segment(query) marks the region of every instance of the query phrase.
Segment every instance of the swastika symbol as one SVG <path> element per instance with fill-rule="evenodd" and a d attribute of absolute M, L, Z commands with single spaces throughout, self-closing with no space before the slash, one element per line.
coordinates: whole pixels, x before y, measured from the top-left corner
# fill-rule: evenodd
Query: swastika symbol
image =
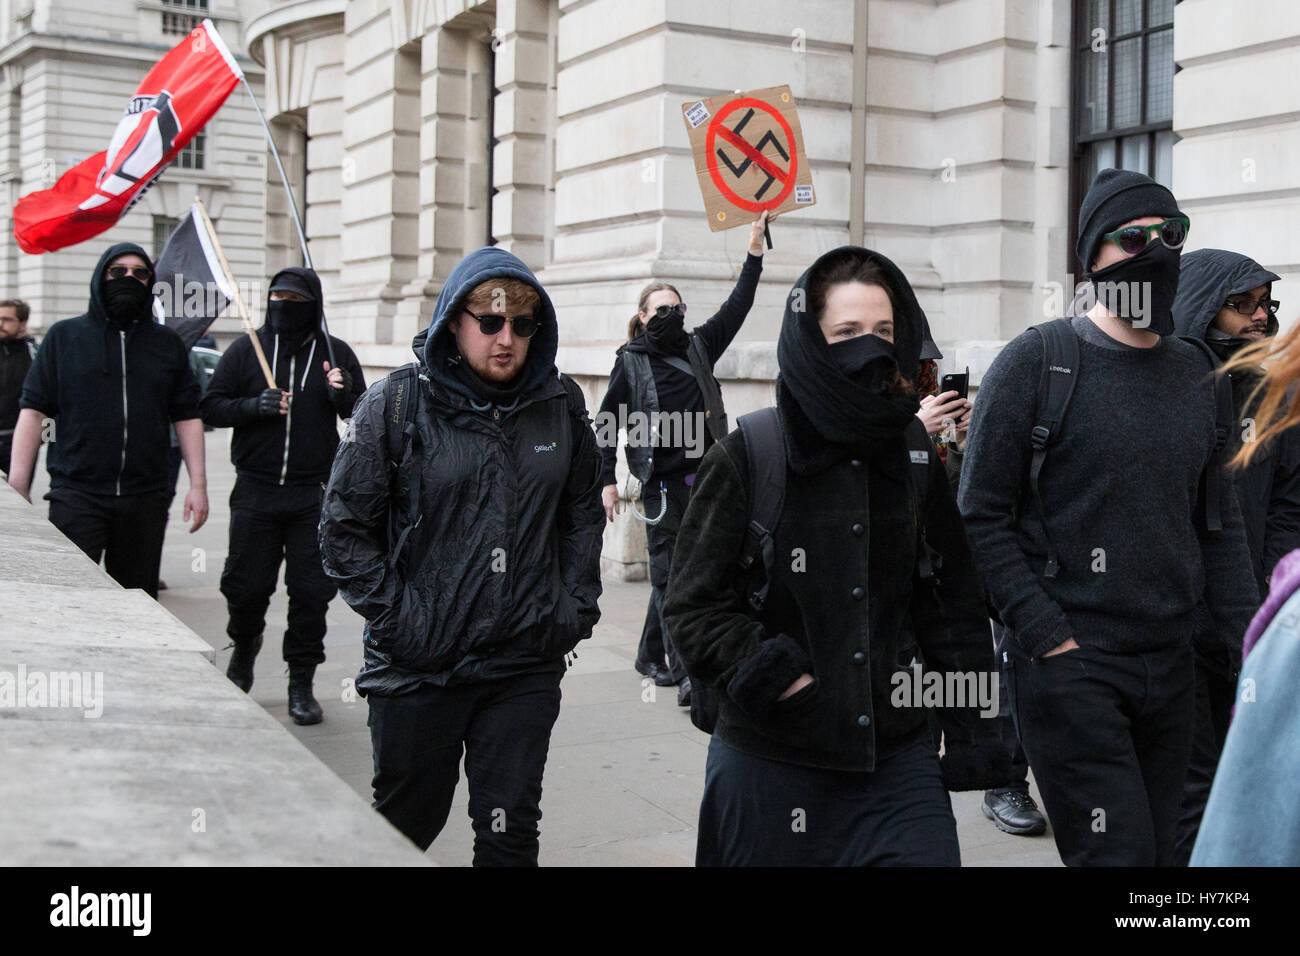
<path fill-rule="evenodd" d="M 738 124 L 731 130 L 721 127 L 718 133 L 739 149 L 745 157 L 739 165 L 733 163 L 728 154 L 720 147 L 716 149 L 716 154 L 738 180 L 755 162 L 765 175 L 765 179 L 754 195 L 754 200 L 761 200 L 773 183 L 779 179 L 784 180 L 788 173 L 775 167 L 764 161 L 763 150 L 770 145 L 779 153 L 782 159 L 789 162 L 789 154 L 770 130 L 765 132 L 755 145 L 751 146 L 739 136 L 755 114 L 755 110 L 751 107 Z"/>
<path fill-rule="evenodd" d="M 720 198 L 740 209 L 756 213 L 777 208 L 790 196 L 796 182 L 799 158 L 793 128 L 776 106 L 755 97 L 743 97 L 726 102 L 712 118 L 706 135 L 705 155 L 717 159 L 705 165 Z M 752 198 L 738 194 L 739 180 L 755 166 L 762 174 Z M 741 135 L 757 115 L 770 122 L 754 124 L 765 130 L 753 144 Z M 731 128 L 725 121 L 734 114 L 742 118 Z M 785 169 L 779 161 L 785 159 Z"/>

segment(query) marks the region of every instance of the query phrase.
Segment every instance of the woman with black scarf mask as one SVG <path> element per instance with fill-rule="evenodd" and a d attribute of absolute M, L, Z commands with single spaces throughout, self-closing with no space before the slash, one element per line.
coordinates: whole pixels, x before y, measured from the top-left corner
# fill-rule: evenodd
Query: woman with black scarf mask
<path fill-rule="evenodd" d="M 629 325 L 629 342 L 619 349 L 597 420 L 627 423 L 626 453 L 630 472 L 642 483 L 642 505 L 653 522 L 646 527 L 652 591 L 634 668 L 661 686 L 679 684 L 678 703 L 684 707 L 690 704 L 690 686 L 661 620 L 661 606 L 677 531 L 700 461 L 714 439 L 705 414 L 724 422 L 720 388 L 711 371 L 740 329 L 750 310 L 762 269 L 765 225 L 772 219 L 765 212 L 751 227 L 746 260 L 733 291 L 714 316 L 688 334 L 685 328 L 686 306 L 675 287 L 662 281 L 649 284 L 640 294 L 638 308 Z M 603 505 L 610 523 L 620 509 L 615 474 L 617 456 L 616 429 L 598 427 Z M 665 427 L 655 436 L 648 427 L 637 428 L 636 421 L 658 412 L 681 424 L 681 429 Z M 698 344 L 691 358 L 692 339 Z"/>
<path fill-rule="evenodd" d="M 948 791 L 996 787 L 1008 770 L 991 721 L 979 713 L 997 705 L 992 644 L 980 586 L 938 454 L 930 453 L 923 499 L 913 475 L 906 429 L 921 429 L 913 380 L 927 326 L 907 279 L 887 258 L 865 249 L 845 246 L 820 257 L 791 290 L 778 343 L 777 411 L 786 452 L 785 496 L 773 533 L 774 557 L 763 610 L 754 612 L 742 596 L 753 581 L 738 568 L 754 501 L 744 432 L 734 431 L 707 454 L 681 528 L 664 613 L 688 672 L 717 688 L 721 710 L 709 751 L 697 846 L 697 865 L 958 865 L 961 861 Z M 918 572 L 919 528 L 942 561 L 937 579 L 922 580 Z M 941 763 L 929 730 L 925 706 L 935 706 L 945 741 Z M 920 694 L 939 677 L 948 689 L 964 680 L 977 694 Z M 924 660 L 928 681 L 913 667 Z"/>

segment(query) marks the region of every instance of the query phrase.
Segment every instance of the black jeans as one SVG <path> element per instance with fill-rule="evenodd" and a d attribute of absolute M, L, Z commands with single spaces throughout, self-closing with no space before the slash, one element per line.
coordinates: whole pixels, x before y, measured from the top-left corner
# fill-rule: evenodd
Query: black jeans
<path fill-rule="evenodd" d="M 636 660 L 643 667 L 652 663 L 666 663 L 671 678 L 679 683 L 686 675 L 663 619 L 664 592 L 670 574 L 672 553 L 691 491 L 683 477 L 664 478 L 667 495 L 667 503 L 663 518 L 656 524 L 646 526 L 649 561 L 649 574 L 652 588 Z M 651 519 L 660 513 L 659 478 L 654 478 L 643 490 L 641 506 Z"/>
<path fill-rule="evenodd" d="M 459 778 L 459 766 L 463 749 L 469 789 L 469 808 L 474 834 L 474 866 L 536 866 L 538 858 L 541 787 L 551 731 L 560 711 L 562 668 L 474 684 L 449 687 L 423 686 L 410 693 L 397 696 L 368 695 L 369 717 L 374 758 L 374 807 L 423 851 L 427 849 L 445 826 Z"/>
<path fill-rule="evenodd" d="M 1193 710 L 1192 652 L 1189 646 L 1132 654 L 1112 653 L 1085 645 L 1073 650 L 1031 661 L 1014 648 L 1014 686 L 1009 688 L 1022 744 L 1035 776 L 1063 863 L 1069 865 L 1166 866 L 1174 863 L 1174 845 L 1190 751 Z"/>
<path fill-rule="evenodd" d="M 1176 865 L 1186 866 L 1189 862 L 1228 731 L 1235 697 L 1236 678 L 1226 650 L 1208 651 L 1197 645 L 1194 649 L 1195 717 L 1191 754 L 1182 797 L 1182 810 L 1178 830 L 1175 858 Z"/>
<path fill-rule="evenodd" d="M 1021 744 L 1010 701 L 1011 687 L 1014 683 L 1014 662 L 1008 640 L 1009 633 L 1004 626 L 994 623 L 996 656 L 1001 663 L 1002 678 L 999 682 L 999 710 L 995 719 L 999 736 L 1003 747 L 1010 756 L 1011 772 L 1005 785 L 994 789 L 992 793 L 1004 793 L 1012 791 L 1028 792 L 1028 761 Z"/>
<path fill-rule="evenodd" d="M 939 758 L 927 736 L 878 761 L 875 772 L 834 771 L 790 764 L 749 755 L 727 744 L 715 735 L 710 742 L 697 839 L 696 866 L 960 866 L 960 851 L 950 799 L 942 781 Z"/>
<path fill-rule="evenodd" d="M 123 496 L 95 495 L 66 488 L 53 488 L 48 493 L 50 522 L 97 564 L 103 559 L 105 569 L 123 588 L 143 590 L 156 599 L 164 530 L 167 522 L 169 499 L 165 492 Z"/>
<path fill-rule="evenodd" d="M 288 595 L 288 625 L 283 638 L 283 657 L 290 664 L 314 665 L 325 660 L 323 640 L 326 630 L 326 610 L 337 589 L 324 573 L 317 535 L 323 490 L 320 485 L 278 486 L 250 480 L 242 476 L 237 479 L 230 498 L 229 548 L 219 587 L 227 601 L 229 618 L 227 633 L 237 646 L 254 640 L 263 633 L 267 608 L 276 586 L 281 560 L 285 561 L 285 582 Z"/>

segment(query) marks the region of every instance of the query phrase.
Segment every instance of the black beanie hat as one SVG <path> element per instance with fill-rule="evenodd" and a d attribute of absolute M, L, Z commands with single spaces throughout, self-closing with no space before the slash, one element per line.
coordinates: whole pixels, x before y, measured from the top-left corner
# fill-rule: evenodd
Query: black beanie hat
<path fill-rule="evenodd" d="M 1092 272 L 1092 264 L 1102 240 L 1102 236 L 1129 221 L 1149 216 L 1173 217 L 1183 215 L 1173 194 L 1166 188 L 1145 175 L 1134 171 L 1110 168 L 1100 171 L 1085 197 L 1079 212 L 1079 234 L 1076 250 L 1084 275 Z"/>

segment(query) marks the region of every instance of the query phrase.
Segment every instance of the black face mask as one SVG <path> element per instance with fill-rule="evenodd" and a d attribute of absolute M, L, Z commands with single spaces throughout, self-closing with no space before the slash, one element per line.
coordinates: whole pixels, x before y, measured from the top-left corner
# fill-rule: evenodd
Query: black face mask
<path fill-rule="evenodd" d="M 674 355 L 684 355 L 690 338 L 684 330 L 684 314 L 674 311 L 667 317 L 662 319 L 657 316 L 652 316 L 646 326 L 646 339 L 651 349 L 661 354 Z"/>
<path fill-rule="evenodd" d="M 884 392 L 897 366 L 894 347 L 892 343 L 874 334 L 864 334 L 830 345 L 830 353 L 837 368 L 852 381 L 872 391 Z"/>
<path fill-rule="evenodd" d="M 1181 249 L 1168 249 L 1158 238 L 1136 255 L 1089 274 L 1096 298 L 1114 315 L 1140 329 L 1165 337 L 1175 332 L 1172 308 L 1178 289 Z"/>
<path fill-rule="evenodd" d="M 298 338 L 312 329 L 316 323 L 316 303 L 312 301 L 271 300 L 268 304 L 268 316 L 270 325 L 273 331 L 282 336 L 289 338 Z"/>
<path fill-rule="evenodd" d="M 118 279 L 109 279 L 103 283 L 104 308 L 110 325 L 119 330 L 124 330 L 139 322 L 149 318 L 152 294 L 149 286 L 129 276 Z"/>

